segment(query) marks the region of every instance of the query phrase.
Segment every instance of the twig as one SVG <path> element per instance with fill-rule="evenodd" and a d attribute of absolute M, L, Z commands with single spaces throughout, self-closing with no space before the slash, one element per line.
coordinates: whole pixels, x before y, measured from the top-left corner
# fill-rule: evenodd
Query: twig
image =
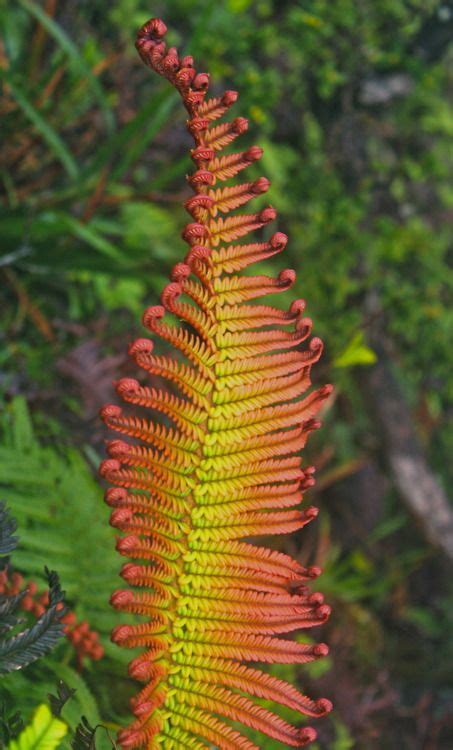
<path fill-rule="evenodd" d="M 441 550 L 453 562 L 453 513 L 445 492 L 436 479 L 428 464 L 418 440 L 411 415 L 400 387 L 392 371 L 392 364 L 385 347 L 385 335 L 379 322 L 370 333 L 370 342 L 378 357 L 377 363 L 372 367 L 363 369 L 361 379 L 371 409 L 380 432 L 381 442 L 386 461 L 390 468 L 395 485 L 409 511 L 415 516 L 426 539 L 435 547 Z"/>

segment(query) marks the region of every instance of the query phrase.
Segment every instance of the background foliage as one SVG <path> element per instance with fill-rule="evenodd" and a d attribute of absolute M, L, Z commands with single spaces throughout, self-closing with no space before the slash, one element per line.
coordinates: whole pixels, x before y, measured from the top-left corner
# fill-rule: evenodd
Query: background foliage
<path fill-rule="evenodd" d="M 327 568 L 321 582 L 336 610 L 325 635 L 334 653 L 327 664 L 291 675 L 307 690 L 333 697 L 338 710 L 320 726 L 319 748 L 342 750 L 349 748 L 448 748 L 453 741 L 451 654 L 452 594 L 447 565 L 408 514 L 386 465 L 388 448 L 374 415 L 380 404 L 366 377 L 383 351 L 409 405 L 412 425 L 437 481 L 447 485 L 453 439 L 447 418 L 453 389 L 448 334 L 452 326 L 449 222 L 453 205 L 451 172 L 452 3 L 435 0 L 175 0 L 150 4 L 144 0 L 40 0 L 0 1 L 2 118 L 0 232 L 1 309 L 0 389 L 4 404 L 0 466 L 1 492 L 19 522 L 21 545 L 14 562 L 24 574 L 37 576 L 45 563 L 58 571 L 72 607 L 102 634 L 107 657 L 78 674 L 64 643 L 49 659 L 3 681 L 11 705 L 20 707 L 28 718 L 60 676 L 78 691 L 65 719 L 74 725 L 82 714 L 113 727 L 123 718 L 131 688 L 124 676 L 125 655 L 108 643 L 107 632 L 116 618 L 106 600 L 117 585 L 119 564 L 93 469 L 102 453 L 103 434 L 96 417 L 98 406 L 112 398 L 111 381 L 132 371 L 124 355 L 128 340 L 140 334 L 139 311 L 156 300 L 170 267 L 185 251 L 179 232 L 186 218 L 180 204 L 186 193 L 184 174 L 190 170 L 183 114 L 171 89 L 143 68 L 133 48 L 133 32 L 151 15 L 163 15 L 171 30 L 168 38 L 207 64 L 217 87 L 237 88 L 241 95 L 237 113 L 251 118 L 248 140 L 266 147 L 260 170 L 272 180 L 271 200 L 280 213 L 279 228 L 291 235 L 285 263 L 299 270 L 297 294 L 307 298 L 317 333 L 326 341 L 326 356 L 316 372 L 320 382 L 335 381 L 338 395 L 307 458 L 318 466 L 318 488 L 312 498 L 323 510 L 317 529 L 287 543 L 293 554 Z"/>

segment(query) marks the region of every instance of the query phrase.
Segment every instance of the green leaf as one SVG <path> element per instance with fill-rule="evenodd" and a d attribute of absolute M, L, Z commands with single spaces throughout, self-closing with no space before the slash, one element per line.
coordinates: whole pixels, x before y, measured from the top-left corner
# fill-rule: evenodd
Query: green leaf
<path fill-rule="evenodd" d="M 106 256 L 124 263 L 125 259 L 119 250 L 114 245 L 88 224 L 84 224 L 73 217 L 69 215 L 62 216 L 68 228 L 75 236 L 84 241 L 92 248 Z"/>
<path fill-rule="evenodd" d="M 49 708 L 46 704 L 42 704 L 36 710 L 30 724 L 26 726 L 17 739 L 11 741 L 7 750 L 55 750 L 59 745 L 64 736 L 67 734 L 68 727 L 62 720 L 53 716 Z"/>
<path fill-rule="evenodd" d="M 333 363 L 336 368 L 345 368 L 360 365 L 369 365 L 374 364 L 377 360 L 376 354 L 365 342 L 363 331 L 358 331 L 353 337 L 342 352 L 335 358 Z"/>

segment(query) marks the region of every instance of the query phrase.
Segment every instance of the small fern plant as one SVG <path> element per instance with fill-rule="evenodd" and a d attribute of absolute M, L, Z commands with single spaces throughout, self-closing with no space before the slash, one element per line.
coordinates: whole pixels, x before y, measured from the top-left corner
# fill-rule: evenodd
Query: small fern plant
<path fill-rule="evenodd" d="M 116 609 L 145 616 L 144 622 L 118 625 L 111 636 L 115 643 L 143 651 L 130 662 L 129 673 L 144 685 L 131 702 L 135 720 L 118 735 L 123 748 L 258 750 L 239 727 L 251 727 L 291 747 L 302 747 L 317 737 L 313 728 L 293 726 L 262 705 L 263 698 L 315 718 L 332 709 L 328 699 L 313 700 L 297 691 L 295 687 L 248 663 L 307 663 L 327 654 L 327 645 L 300 642 L 280 635 L 326 622 L 330 610 L 320 594 L 311 592 L 306 584 L 321 572 L 316 567 L 306 568 L 286 554 L 253 543 L 246 538 L 297 531 L 317 516 L 317 508 L 297 509 L 305 490 L 314 483 L 312 467 L 301 468 L 300 453 L 311 431 L 320 426 L 315 416 L 332 390 L 328 385 L 308 393 L 311 365 L 319 359 L 323 347 L 319 338 L 310 338 L 311 320 L 304 316 L 304 302 L 296 299 L 287 310 L 251 301 L 289 289 L 296 278 L 293 270 L 284 270 L 276 278 L 239 272 L 284 250 L 288 238 L 278 231 L 262 241 L 237 245 L 236 240 L 273 222 L 277 212 L 270 206 L 253 214 L 234 211 L 268 189 L 267 178 L 218 187 L 261 158 L 260 147 L 220 155 L 248 126 L 244 117 L 214 125 L 238 98 L 233 90 L 207 100 L 209 75 L 196 72 L 191 56 L 181 57 L 163 41 L 167 29 L 161 20 L 152 19 L 140 29 L 136 45 L 144 62 L 178 89 L 189 115 L 187 126 L 195 141 L 191 154 L 196 170 L 187 178 L 194 193 L 184 204 L 192 218 L 181 234 L 190 247 L 184 261 L 175 265 L 159 305 L 148 308 L 143 317 L 144 326 L 161 341 L 160 353 L 149 338 L 140 338 L 130 345 L 130 354 L 137 365 L 166 386 L 143 385 L 133 378 L 120 379 L 115 388 L 123 401 L 141 409 L 131 413 L 116 405 L 106 405 L 100 414 L 108 427 L 136 440 L 115 439 L 108 444 L 109 458 L 101 464 L 101 474 L 111 485 L 105 499 L 112 508 L 111 523 L 123 532 L 116 545 L 119 552 L 135 561 L 126 562 L 120 574 L 130 587 L 115 591 L 110 599 Z"/>
<path fill-rule="evenodd" d="M 46 568 L 49 590 L 47 599 L 48 607 L 42 607 L 39 615 L 33 624 L 17 632 L 17 627 L 23 624 L 23 618 L 19 617 L 18 612 L 28 592 L 17 590 L 12 593 L 0 591 L 0 676 L 26 667 L 52 650 L 64 633 L 63 619 L 67 611 L 63 600 L 64 594 L 61 590 L 58 575 Z M 9 554 L 16 549 L 18 538 L 13 535 L 17 525 L 3 502 L 0 502 L 0 586 L 7 573 Z"/>

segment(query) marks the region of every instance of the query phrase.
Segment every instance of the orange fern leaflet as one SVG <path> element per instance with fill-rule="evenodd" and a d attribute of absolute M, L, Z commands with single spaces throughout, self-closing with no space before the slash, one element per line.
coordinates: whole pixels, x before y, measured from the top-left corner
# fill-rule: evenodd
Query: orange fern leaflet
<path fill-rule="evenodd" d="M 121 746 L 174 749 L 258 750 L 239 730 L 237 724 L 252 727 L 291 747 L 302 747 L 315 738 L 314 729 L 294 727 L 260 704 L 260 699 L 269 700 L 315 718 L 331 710 L 330 701 L 310 699 L 285 682 L 243 662 L 308 663 L 328 653 L 325 644 L 309 645 L 282 638 L 281 634 L 324 623 L 330 611 L 320 594 L 311 593 L 305 583 L 319 574 L 317 567 L 305 568 L 285 554 L 242 541 L 243 537 L 294 532 L 316 517 L 316 508 L 297 509 L 305 489 L 313 484 L 312 468 L 301 468 L 300 453 L 310 432 L 320 425 L 314 417 L 332 389 L 329 385 L 306 395 L 311 365 L 319 358 L 323 346 L 317 337 L 308 341 L 312 322 L 303 315 L 304 303 L 297 299 L 286 312 L 268 305 L 250 303 L 253 299 L 289 289 L 296 277 L 292 270 L 282 271 L 278 277 L 238 275 L 241 270 L 284 250 L 288 238 L 277 231 L 266 241 L 243 244 L 231 243 L 272 221 L 277 214 L 271 206 L 255 213 L 230 213 L 270 187 L 267 178 L 221 188 L 217 186 L 260 158 L 262 151 L 257 145 L 240 152 L 218 155 L 248 127 L 244 117 L 214 126 L 238 97 L 233 90 L 207 100 L 208 74 L 195 72 L 192 57 L 179 58 L 175 49 L 165 47 L 165 23 L 153 18 L 139 32 L 137 46 L 143 61 L 177 87 L 189 114 L 188 127 L 196 143 L 191 153 L 197 169 L 187 178 L 195 193 L 184 204 L 194 220 L 184 228 L 183 237 L 190 246 L 184 262 L 175 265 L 159 306 L 147 308 L 142 321 L 151 332 L 185 356 L 181 359 L 155 352 L 152 340 L 143 337 L 130 346 L 130 355 L 143 370 L 169 382 L 168 389 L 142 385 L 134 379 L 119 380 L 116 391 L 125 402 L 152 410 L 153 420 L 129 415 L 116 405 L 105 406 L 101 414 L 108 427 L 142 442 L 112 441 L 108 447 L 110 458 L 102 463 L 101 474 L 115 486 L 107 491 L 107 503 L 113 507 L 111 523 L 126 534 L 118 540 L 118 552 L 140 562 L 126 562 L 121 575 L 131 587 L 113 593 L 112 604 L 120 610 L 146 616 L 144 623 L 118 626 L 111 637 L 120 645 L 145 649 L 129 666 L 130 675 L 145 684 L 132 703 L 135 721 L 119 735 Z M 181 322 L 165 322 L 165 311 Z"/>

